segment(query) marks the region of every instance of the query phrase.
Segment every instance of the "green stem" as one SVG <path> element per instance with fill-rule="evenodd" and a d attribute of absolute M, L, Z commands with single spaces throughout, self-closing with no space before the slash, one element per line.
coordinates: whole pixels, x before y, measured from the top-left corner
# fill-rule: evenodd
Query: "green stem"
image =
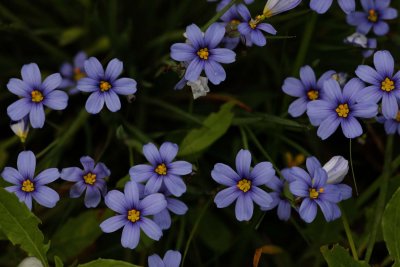
<path fill-rule="evenodd" d="M 244 127 L 247 131 L 249 135 L 250 139 L 252 139 L 252 140 L 255 145 L 266 159 L 270 162 L 271 162 L 275 170 L 281 178 L 282 177 L 283 177 L 279 169 L 275 163 L 274 162 L 272 158 L 268 153 L 262 146 L 255 135 L 254 134 L 248 127 Z"/>
<path fill-rule="evenodd" d="M 383 214 L 385 206 L 385 202 L 388 188 L 389 181 L 391 173 L 391 167 L 393 147 L 393 135 L 389 135 L 387 139 L 386 147 L 385 152 L 384 164 L 382 177 L 382 181 L 379 195 L 376 207 L 374 224 L 369 238 L 368 243 L 365 259 L 367 263 L 370 261 L 374 247 L 378 230 L 381 224 L 381 221 Z"/>
<path fill-rule="evenodd" d="M 181 266 L 183 267 L 187 254 L 190 244 L 194 236 L 201 221 L 209 207 L 212 201 L 212 199 L 209 199 L 207 203 L 205 204 L 203 208 L 200 212 L 199 216 L 198 216 L 196 221 L 191 231 L 186 244 L 182 260 Z"/>
<path fill-rule="evenodd" d="M 343 209 L 341 209 L 342 216 L 341 216 L 344 228 L 350 246 L 351 252 L 352 250 L 353 257 L 357 262 L 358 260 L 358 255 L 352 235 L 352 233 L 349 224 L 348 219 Z"/>
<path fill-rule="evenodd" d="M 355 176 L 353 167 L 352 152 L 352 139 L 348 139 L 350 140 L 349 143 L 349 151 L 350 165 L 351 171 L 356 193 L 357 197 L 359 195 L 358 190 L 358 189 Z"/>
<path fill-rule="evenodd" d="M 227 10 L 234 5 L 237 0 L 233 0 L 221 10 L 214 15 L 205 25 L 201 28 L 203 32 L 212 24 L 218 20 L 222 15 L 224 15 Z"/>
<path fill-rule="evenodd" d="M 242 139 L 242 144 L 244 148 L 244 149 L 249 150 L 248 140 L 247 135 L 244 129 L 242 128 L 244 127 L 239 127 Z"/>

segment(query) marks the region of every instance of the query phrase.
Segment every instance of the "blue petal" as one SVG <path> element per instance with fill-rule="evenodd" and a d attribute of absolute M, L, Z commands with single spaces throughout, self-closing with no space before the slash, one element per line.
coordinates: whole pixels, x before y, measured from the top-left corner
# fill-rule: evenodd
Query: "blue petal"
<path fill-rule="evenodd" d="M 204 48 L 205 45 L 204 42 L 203 34 L 198 26 L 194 24 L 192 24 L 186 27 L 186 35 L 188 39 L 193 45 L 195 48 L 196 49 Z"/>
<path fill-rule="evenodd" d="M 394 61 L 393 57 L 389 51 L 383 50 L 384 51 L 379 51 L 374 54 L 374 63 L 375 67 L 379 74 L 384 78 L 388 77 L 391 78 L 393 74 L 394 68 Z"/>
<path fill-rule="evenodd" d="M 60 173 L 58 169 L 56 168 L 51 168 L 44 170 L 37 175 L 34 180 L 36 185 L 44 185 L 53 182 L 59 178 L 60 177 Z"/>
<path fill-rule="evenodd" d="M 370 103 L 372 102 L 362 102 L 352 106 L 352 116 L 356 117 L 365 118 L 371 118 L 375 117 L 378 113 L 378 106 L 374 103 L 376 102 Z"/>
<path fill-rule="evenodd" d="M 250 194 L 240 194 L 238 198 L 237 199 L 235 209 L 235 214 L 238 221 L 249 221 L 251 218 L 253 214 L 254 205 L 251 197 Z"/>
<path fill-rule="evenodd" d="M 33 128 L 42 128 L 44 125 L 45 119 L 45 115 L 43 105 L 42 103 L 39 103 L 31 105 L 31 110 L 29 116 L 30 122 Z"/>
<path fill-rule="evenodd" d="M 130 168 L 129 173 L 132 180 L 138 182 L 144 182 L 148 180 L 151 176 L 155 175 L 154 168 L 153 166 L 142 164 L 138 165 L 137 165 Z"/>
<path fill-rule="evenodd" d="M 356 101 L 358 98 L 358 96 L 362 90 L 362 89 L 366 87 L 364 83 L 359 79 L 358 78 L 354 78 L 349 81 L 348 81 L 344 87 L 343 91 L 343 95 L 345 102 L 352 103 L 356 102 Z"/>
<path fill-rule="evenodd" d="M 305 97 L 301 97 L 291 103 L 289 107 L 288 112 L 292 117 L 299 117 L 305 113 L 307 109 L 308 99 Z"/>
<path fill-rule="evenodd" d="M 92 78 L 99 81 L 104 78 L 104 70 L 101 64 L 98 59 L 94 57 L 91 57 L 85 61 L 84 64 L 85 71 L 90 79 L 91 78 Z"/>
<path fill-rule="evenodd" d="M 199 59 L 197 56 L 196 58 L 192 60 L 186 70 L 185 77 L 188 81 L 193 81 L 191 82 L 197 81 L 201 73 L 204 68 L 204 61 Z"/>
<path fill-rule="evenodd" d="M 305 96 L 306 89 L 304 87 L 303 83 L 298 79 L 291 77 L 284 79 L 284 83 L 282 87 L 282 90 L 287 94 L 294 97 L 301 97 Z"/>
<path fill-rule="evenodd" d="M 186 185 L 182 179 L 181 177 L 175 175 L 169 174 L 164 178 L 164 181 L 165 185 L 172 195 L 179 197 L 185 192 L 186 192 Z"/>
<path fill-rule="evenodd" d="M 93 208 L 97 207 L 100 202 L 101 198 L 101 195 L 99 189 L 93 186 L 88 186 L 86 192 L 84 200 L 85 206 L 88 208 Z"/>
<path fill-rule="evenodd" d="M 162 159 L 160 154 L 156 146 L 152 143 L 149 143 L 143 146 L 143 153 L 147 160 L 154 166 L 158 165 L 158 164 L 162 163 Z"/>
<path fill-rule="evenodd" d="M 122 73 L 123 69 L 123 65 L 122 61 L 121 61 L 116 58 L 115 58 L 109 62 L 106 69 L 105 74 L 105 78 L 106 80 L 111 82 L 117 79 L 118 76 Z"/>
<path fill-rule="evenodd" d="M 175 214 L 182 215 L 186 213 L 188 209 L 187 205 L 183 202 L 179 200 L 172 198 L 166 198 L 167 202 L 167 206 L 168 210 L 169 210 Z"/>
<path fill-rule="evenodd" d="M 357 120 L 357 119 L 352 116 L 349 116 L 348 118 L 341 121 L 341 125 L 344 135 L 348 138 L 354 138 L 362 135 L 363 131 L 360 124 Z"/>
<path fill-rule="evenodd" d="M 311 67 L 307 65 L 300 68 L 300 76 L 302 83 L 303 83 L 306 90 L 316 89 L 316 79 L 315 74 Z"/>
<path fill-rule="evenodd" d="M 148 257 L 148 266 L 151 267 L 165 267 L 165 266 L 162 260 L 158 255 L 154 254 Z"/>
<path fill-rule="evenodd" d="M 136 248 L 139 242 L 140 236 L 140 229 L 138 224 L 132 223 L 127 223 L 124 227 L 122 233 L 121 239 L 121 243 L 123 247 L 132 249 Z"/>
<path fill-rule="evenodd" d="M 24 178 L 19 171 L 14 168 L 10 167 L 5 167 L 1 175 L 4 179 L 6 181 L 13 184 L 20 185 L 24 180 Z"/>
<path fill-rule="evenodd" d="M 389 119 L 391 118 L 395 118 L 398 112 L 398 104 L 396 98 L 394 94 L 386 93 L 383 94 L 382 103 L 382 112 L 385 117 L 385 118 Z"/>
<path fill-rule="evenodd" d="M 348 14 L 354 11 L 355 9 L 355 1 L 353 0 L 338 0 L 338 2 L 343 11 L 347 14 Z"/>
<path fill-rule="evenodd" d="M 328 202 L 322 201 L 318 199 L 316 199 L 315 202 L 320 206 L 321 210 L 322 211 L 325 218 L 328 222 L 333 220 L 333 212 L 331 204 Z"/>
<path fill-rule="evenodd" d="M 12 77 L 8 83 L 7 82 L 7 87 L 10 92 L 18 96 L 23 97 L 30 98 L 30 93 L 32 89 L 26 82 L 19 79 L 13 78 Z"/>
<path fill-rule="evenodd" d="M 125 186 L 124 191 L 125 200 L 129 208 L 137 208 L 139 205 L 139 190 L 136 182 L 132 181 L 128 181 Z"/>
<path fill-rule="evenodd" d="M 107 107 L 111 112 L 115 112 L 121 109 L 121 103 L 119 98 L 117 94 L 112 90 L 103 93 L 105 102 Z"/>
<path fill-rule="evenodd" d="M 196 52 L 198 52 L 192 46 L 186 43 L 176 43 L 171 46 L 171 58 L 177 61 L 180 61 L 185 62 L 193 60 L 196 56 Z"/>
<path fill-rule="evenodd" d="M 210 51 L 210 55 L 209 60 L 216 61 L 222 63 L 231 63 L 235 61 L 236 53 L 233 51 L 229 49 L 225 48 L 215 48 L 211 50 Z"/>
<path fill-rule="evenodd" d="M 177 144 L 169 142 L 164 142 L 160 147 L 159 151 L 162 161 L 163 162 L 167 164 L 168 163 L 172 162 L 172 160 L 176 157 L 179 148 Z"/>
<path fill-rule="evenodd" d="M 192 164 L 188 162 L 184 161 L 176 161 L 169 164 L 168 163 L 167 170 L 168 168 L 168 173 L 176 175 L 186 175 L 191 173 L 192 171 Z"/>
<path fill-rule="evenodd" d="M 386 22 L 382 21 L 378 21 L 380 22 L 375 23 L 373 27 L 373 29 L 374 33 L 378 36 L 382 36 L 387 34 L 389 31 L 389 26 Z"/>
<path fill-rule="evenodd" d="M 123 95 L 129 95 L 134 94 L 137 90 L 136 85 L 137 87 L 137 83 L 134 79 L 128 78 L 121 78 L 114 81 L 113 84 L 112 90 L 118 94 Z"/>
<path fill-rule="evenodd" d="M 31 63 L 29 64 L 23 65 L 21 72 L 22 79 L 29 85 L 34 88 L 39 88 L 41 84 L 41 73 L 37 64 L 35 63 Z"/>
<path fill-rule="evenodd" d="M 379 86 L 382 80 L 383 80 L 381 76 L 376 70 L 369 66 L 365 65 L 361 65 L 359 66 L 358 66 L 355 72 L 358 77 L 362 80 L 368 83 Z"/>
<path fill-rule="evenodd" d="M 46 186 L 37 186 L 35 190 L 32 194 L 32 196 L 35 200 L 37 202 L 41 205 L 48 208 L 53 208 L 59 200 L 60 198 L 57 192 L 54 190 Z"/>
<path fill-rule="evenodd" d="M 155 193 L 148 196 L 141 200 L 138 208 L 141 210 L 141 214 L 144 216 L 157 214 L 163 210 L 167 207 L 167 202 L 163 194 L 159 193 Z"/>
<path fill-rule="evenodd" d="M 308 198 L 305 198 L 301 204 L 299 211 L 300 216 L 305 222 L 310 223 L 315 219 L 317 212 L 317 207 L 316 203 Z"/>
<path fill-rule="evenodd" d="M 141 220 L 140 227 L 147 236 L 152 239 L 157 241 L 161 238 L 162 234 L 162 230 L 160 228 L 156 223 L 149 219 L 145 217 L 142 217 Z"/>
<path fill-rule="evenodd" d="M 270 181 L 275 177 L 275 171 L 273 168 L 272 164 L 269 162 L 260 162 L 253 168 L 250 174 L 250 176 L 252 180 L 252 185 L 257 186 L 266 184 Z"/>
<path fill-rule="evenodd" d="M 289 202 L 284 200 L 282 200 L 281 202 L 280 200 L 277 210 L 278 218 L 285 221 L 289 220 L 291 213 L 291 207 Z"/>
<path fill-rule="evenodd" d="M 95 114 L 99 113 L 102 109 L 104 105 L 105 100 L 103 94 L 97 91 L 98 92 L 93 92 L 88 98 L 86 102 L 85 109 L 86 109 L 88 113 Z"/>
<path fill-rule="evenodd" d="M 320 14 L 326 13 L 328 9 L 329 9 L 332 4 L 332 0 L 311 0 L 310 4 L 310 8 Z"/>
<path fill-rule="evenodd" d="M 272 204 L 273 200 L 271 196 L 268 193 L 261 189 L 255 186 L 252 186 L 250 193 L 252 200 L 261 207 L 268 207 Z"/>
<path fill-rule="evenodd" d="M 254 43 L 256 45 L 261 47 L 266 45 L 266 39 L 265 37 L 260 30 L 255 29 L 251 31 L 250 36 L 252 43 Z"/>
<path fill-rule="evenodd" d="M 94 92 L 99 90 L 99 81 L 96 80 L 88 77 L 84 77 L 79 80 L 77 84 L 77 89 L 83 92 Z"/>
<path fill-rule="evenodd" d="M 212 23 L 214 24 L 210 25 L 206 31 L 204 36 L 205 44 L 209 49 L 212 49 L 218 46 L 225 34 L 225 27 L 223 26 L 219 23 Z"/>
<path fill-rule="evenodd" d="M 163 261 L 164 259 L 165 267 L 179 267 L 179 265 L 181 261 L 181 253 L 178 251 L 176 251 L 168 250 L 165 255 Z"/>
<path fill-rule="evenodd" d="M 171 217 L 169 213 L 168 209 L 165 209 L 160 212 L 154 215 L 153 218 L 154 222 L 163 230 L 168 229 L 171 227 Z"/>
<path fill-rule="evenodd" d="M 36 164 L 36 160 L 35 156 L 32 151 L 22 151 L 24 152 L 20 152 L 18 156 L 17 163 L 18 170 L 25 180 L 26 179 L 31 178 L 31 180 L 34 176 Z"/>
<path fill-rule="evenodd" d="M 75 167 L 68 167 L 70 168 L 66 168 L 62 169 L 61 174 L 61 179 L 72 182 L 76 182 L 82 180 L 83 175 L 84 175 L 83 171 L 79 168 Z"/>
<path fill-rule="evenodd" d="M 224 208 L 230 205 L 231 204 L 239 197 L 240 193 L 237 187 L 236 186 L 232 186 L 230 187 L 225 189 L 217 193 L 214 199 L 214 201 L 218 208 Z"/>
<path fill-rule="evenodd" d="M 66 108 L 68 103 L 68 94 L 60 90 L 54 90 L 46 95 L 43 101 L 43 104 L 48 107 L 55 110 L 62 110 Z"/>
<path fill-rule="evenodd" d="M 103 232 L 107 233 L 111 233 L 116 231 L 122 227 L 127 223 L 126 215 L 118 215 L 109 218 L 101 223 L 100 226 Z"/>
<path fill-rule="evenodd" d="M 42 86 L 44 95 L 46 95 L 58 87 L 61 83 L 62 79 L 60 74 L 59 73 L 55 73 L 53 74 L 48 76 L 43 82 Z"/>
<path fill-rule="evenodd" d="M 312 177 L 314 177 L 315 173 L 316 170 L 322 168 L 321 164 L 320 163 L 317 159 L 316 157 L 307 157 L 306 162 L 307 169 L 311 176 Z"/>
<path fill-rule="evenodd" d="M 337 129 L 340 123 L 340 119 L 338 119 L 338 115 L 332 114 L 323 121 L 321 123 L 318 129 L 317 134 L 322 140 L 325 140 L 326 139 L 334 133 Z"/>
<path fill-rule="evenodd" d="M 207 60 L 204 65 L 205 71 L 207 77 L 210 81 L 212 83 L 215 85 L 217 85 L 219 84 L 226 79 L 226 75 L 225 71 L 221 65 L 215 61 Z"/>
<path fill-rule="evenodd" d="M 236 168 L 240 177 L 243 178 L 248 178 L 250 175 L 251 155 L 249 151 L 247 150 L 241 149 L 238 153 L 235 160 L 236 164 Z"/>
<path fill-rule="evenodd" d="M 33 105 L 30 100 L 26 98 L 23 98 L 18 100 L 9 106 L 8 105 L 7 112 L 8 116 L 14 121 L 18 121 L 25 117 L 30 112 Z"/>
<path fill-rule="evenodd" d="M 133 208 L 129 206 L 125 198 L 124 194 L 119 191 L 115 190 L 111 190 L 105 197 L 105 202 L 106 206 L 117 213 L 125 215 L 129 209 Z"/>

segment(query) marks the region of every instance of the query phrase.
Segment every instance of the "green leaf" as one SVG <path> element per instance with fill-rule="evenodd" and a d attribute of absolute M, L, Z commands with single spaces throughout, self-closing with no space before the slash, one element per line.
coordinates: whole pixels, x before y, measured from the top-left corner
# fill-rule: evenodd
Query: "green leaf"
<path fill-rule="evenodd" d="M 336 245 L 331 249 L 329 249 L 328 246 L 322 246 L 320 249 L 329 267 L 350 267 L 348 266 L 355 267 L 370 267 L 370 265 L 364 261 L 357 261 L 353 259 L 347 250 L 342 247 L 338 245 Z"/>
<path fill-rule="evenodd" d="M 131 264 L 127 262 L 115 260 L 107 259 L 98 259 L 85 264 L 81 264 L 77 266 L 80 267 L 139 267 L 141 266 Z"/>
<path fill-rule="evenodd" d="M 60 37 L 59 42 L 61 46 L 67 45 L 74 42 L 75 41 L 82 36 L 85 32 L 85 31 L 83 28 L 79 27 L 73 27 L 68 29 L 67 29 L 63 32 L 62 33 Z"/>
<path fill-rule="evenodd" d="M 399 227 L 400 221 L 400 187 L 394 194 L 389 202 L 386 207 L 384 212 L 382 222 L 382 226 L 383 236 L 387 246 L 389 253 L 395 262 L 394 267 L 400 267 L 400 231 Z"/>
<path fill-rule="evenodd" d="M 60 227 L 52 237 L 52 245 L 51 249 L 49 253 L 52 255 L 57 255 L 61 260 L 66 261 L 71 258 L 79 254 L 83 250 L 94 242 L 102 233 L 99 225 L 103 220 L 107 214 L 103 214 L 100 216 L 98 211 L 94 210 L 90 210 L 82 213 L 78 216 L 74 218 L 70 218 L 67 222 Z"/>
<path fill-rule="evenodd" d="M 54 256 L 55 267 L 63 267 L 64 265 L 62 261 L 58 256 Z"/>
<path fill-rule="evenodd" d="M 234 115 L 231 111 L 234 105 L 234 103 L 229 102 L 221 107 L 218 113 L 213 113 L 203 121 L 203 127 L 197 129 L 191 130 L 183 140 L 180 146 L 180 150 L 179 155 L 181 156 L 193 154 L 197 153 L 213 144 L 214 142 L 226 133 L 232 122 Z"/>
<path fill-rule="evenodd" d="M 21 203 L 17 197 L 0 187 L 0 227 L 9 240 L 15 245 L 20 245 L 22 249 L 29 253 L 31 255 L 37 258 L 46 266 L 48 266 L 48 262 L 46 256 L 47 249 L 45 244 L 43 243 L 44 237 L 41 231 L 39 230 L 38 225 L 40 221 L 27 207 L 24 203 Z"/>

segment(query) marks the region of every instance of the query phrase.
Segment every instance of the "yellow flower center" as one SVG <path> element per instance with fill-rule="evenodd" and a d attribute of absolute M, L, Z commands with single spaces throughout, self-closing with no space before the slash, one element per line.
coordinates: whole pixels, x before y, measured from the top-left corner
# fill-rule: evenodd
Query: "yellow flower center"
<path fill-rule="evenodd" d="M 390 79 L 387 76 L 383 82 L 382 80 L 381 86 L 381 90 L 388 92 L 389 92 L 395 89 L 394 81 Z"/>
<path fill-rule="evenodd" d="M 336 109 L 337 114 L 341 117 L 347 118 L 350 111 L 348 105 L 349 104 L 340 104 Z"/>
<path fill-rule="evenodd" d="M 133 209 L 132 209 L 128 211 L 128 217 L 127 215 L 128 220 L 134 223 L 139 220 L 140 220 L 140 211 Z"/>
<path fill-rule="evenodd" d="M 77 81 L 85 77 L 86 76 L 85 73 L 82 72 L 80 68 L 74 68 L 74 77 L 73 77 L 75 81 Z"/>
<path fill-rule="evenodd" d="M 163 163 L 161 164 L 160 164 L 155 168 L 155 172 L 160 175 L 166 175 L 167 173 L 167 168 L 165 164 Z"/>
<path fill-rule="evenodd" d="M 43 96 L 41 92 L 37 90 L 33 90 L 31 93 L 31 98 L 33 102 L 41 102 L 43 100 Z"/>
<path fill-rule="evenodd" d="M 400 112 L 398 112 L 395 119 L 397 122 L 400 122 Z"/>
<path fill-rule="evenodd" d="M 96 174 L 90 173 L 90 172 L 88 173 L 83 177 L 86 184 L 93 185 L 96 181 Z"/>
<path fill-rule="evenodd" d="M 309 194 L 310 198 L 315 199 L 317 199 L 319 195 L 319 194 L 324 192 L 324 188 L 320 188 L 317 190 L 313 188 L 310 188 L 309 190 Z"/>
<path fill-rule="evenodd" d="M 241 191 L 246 192 L 250 190 L 251 186 L 251 181 L 246 179 L 244 179 L 240 180 L 237 184 L 237 186 Z"/>
<path fill-rule="evenodd" d="M 377 12 L 373 9 L 370 9 L 368 12 L 369 16 L 368 14 L 368 20 L 372 22 L 377 22 L 378 18 Z"/>
<path fill-rule="evenodd" d="M 234 19 L 230 21 L 230 25 L 231 24 L 234 26 L 236 26 L 240 24 L 241 22 L 241 21 L 237 19 Z"/>
<path fill-rule="evenodd" d="M 35 190 L 34 184 L 28 179 L 24 181 L 23 181 L 21 190 L 25 192 L 31 192 Z"/>
<path fill-rule="evenodd" d="M 103 91 L 101 92 L 107 91 L 112 87 L 110 83 L 106 81 L 101 81 L 99 86 L 101 91 Z"/>
<path fill-rule="evenodd" d="M 307 95 L 309 99 L 310 100 L 312 101 L 318 99 L 319 95 L 319 92 L 315 90 L 309 90 L 307 93 Z"/>
<path fill-rule="evenodd" d="M 252 20 L 249 22 L 249 25 L 251 29 L 255 29 L 257 26 L 257 22 Z"/>
<path fill-rule="evenodd" d="M 202 59 L 203 59 L 207 60 L 209 56 L 208 48 L 203 48 L 199 50 L 198 49 L 197 55 Z"/>

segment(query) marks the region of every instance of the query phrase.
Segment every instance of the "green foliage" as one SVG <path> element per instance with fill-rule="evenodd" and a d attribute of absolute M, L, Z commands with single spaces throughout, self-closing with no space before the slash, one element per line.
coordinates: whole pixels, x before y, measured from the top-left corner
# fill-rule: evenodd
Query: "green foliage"
<path fill-rule="evenodd" d="M 234 105 L 233 103 L 229 103 L 222 105 L 218 113 L 213 113 L 205 119 L 201 128 L 191 130 L 186 136 L 181 143 L 180 148 L 179 155 L 184 156 L 194 154 L 199 152 L 205 149 L 211 145 L 223 135 L 225 134 L 231 124 L 234 115 L 231 111 Z"/>
<path fill-rule="evenodd" d="M 49 254 L 52 255 L 57 255 L 61 260 L 65 261 L 79 254 L 84 249 L 93 243 L 102 233 L 99 225 L 104 219 L 106 214 L 100 214 L 99 211 L 94 210 L 90 210 L 81 213 L 80 215 L 74 218 L 70 218 L 65 224 L 60 227 L 52 237 L 52 245 Z"/>
<path fill-rule="evenodd" d="M 329 267 L 369 267 L 369 264 L 363 261 L 357 261 L 352 258 L 346 249 L 338 245 L 336 245 L 331 249 L 329 249 L 328 246 L 322 246 L 320 249 Z"/>
<path fill-rule="evenodd" d="M 395 193 L 387 205 L 383 216 L 382 223 L 382 228 L 384 239 L 386 243 L 390 256 L 394 259 L 395 263 L 393 267 L 400 267 L 400 231 L 399 227 L 400 223 L 400 187 Z"/>
<path fill-rule="evenodd" d="M 58 256 L 54 256 L 55 267 L 63 267 L 64 265 L 62 261 Z"/>
<path fill-rule="evenodd" d="M 45 266 L 49 266 L 46 257 L 47 247 L 44 243 L 44 237 L 41 231 L 39 230 L 38 225 L 41 221 L 32 213 L 31 213 L 24 203 L 21 203 L 15 195 L 8 192 L 2 188 L 0 188 L 0 226 L 7 237 L 14 245 L 20 245 L 22 249 L 39 259 Z"/>
<path fill-rule="evenodd" d="M 99 260 L 95 260 L 88 263 L 78 265 L 78 267 L 139 267 L 141 266 L 131 264 L 127 262 L 115 260 L 107 259 L 97 259 Z"/>

